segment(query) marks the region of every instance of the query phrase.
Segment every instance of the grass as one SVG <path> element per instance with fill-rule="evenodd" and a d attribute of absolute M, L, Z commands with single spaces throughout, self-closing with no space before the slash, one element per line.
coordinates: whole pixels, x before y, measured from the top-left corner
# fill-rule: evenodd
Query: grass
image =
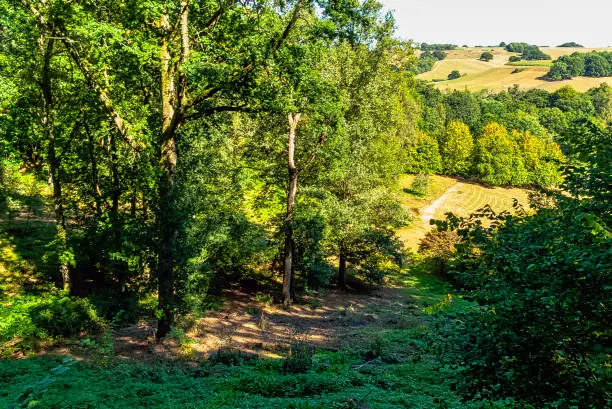
<path fill-rule="evenodd" d="M 404 272 L 391 278 L 394 283 L 403 287 L 413 302 L 404 308 L 402 319 L 383 327 L 363 327 L 362 334 L 369 342 L 365 344 L 353 344 L 350 349 L 337 351 L 317 350 L 305 373 L 286 373 L 283 369 L 284 359 L 251 358 L 237 365 L 226 364 L 213 360 L 190 364 L 162 362 L 150 364 L 114 361 L 100 367 L 99 362 L 80 361 L 63 373 L 53 374 L 62 361 L 63 356 L 47 356 L 11 361 L 0 361 L 0 407 L 11 407 L 27 390 L 38 390 L 41 381 L 51 374 L 52 379 L 46 392 L 38 394 L 28 407 L 35 408 L 138 408 L 142 407 L 175 408 L 374 408 L 396 409 L 409 407 L 422 409 L 457 408 L 503 408 L 503 401 L 496 404 L 485 401 L 464 402 L 452 388 L 456 369 L 441 364 L 436 355 L 440 346 L 436 344 L 436 322 L 447 322 L 447 315 L 473 308 L 471 304 L 457 297 L 453 306 L 448 301 L 449 286 L 436 277 L 420 272 Z"/>
<path fill-rule="evenodd" d="M 522 60 L 524 61 L 510 62 L 509 62 L 504 65 L 513 66 L 532 66 L 547 67 L 551 67 L 552 65 L 552 60 L 530 60 L 532 61 Z"/>
<path fill-rule="evenodd" d="M 495 211 L 512 210 L 515 197 L 526 207 L 528 204 L 528 190 L 516 188 L 488 187 L 476 183 L 461 182 L 455 178 L 433 175 L 431 178 L 429 194 L 423 198 L 408 192 L 414 177 L 413 175 L 402 175 L 399 179 L 399 184 L 401 188 L 400 199 L 405 207 L 411 209 L 414 215 L 414 222 L 408 227 L 400 230 L 398 234 L 407 248 L 416 251 L 419 243 L 429 229 L 429 223 L 425 224 L 422 218 L 427 207 L 451 188 L 457 188 L 448 194 L 445 199 L 433 212 L 433 219 L 444 219 L 446 212 L 452 212 L 459 216 L 467 216 L 488 203 Z"/>
<path fill-rule="evenodd" d="M 489 62 L 477 61 L 482 51 L 490 51 L 490 47 L 483 48 L 466 48 L 449 51 L 446 59 L 435 64 L 431 71 L 418 75 L 417 78 L 430 81 L 437 80 L 434 85 L 443 90 L 462 90 L 479 91 L 485 89 L 498 91 L 505 90 L 517 83 L 522 88 L 538 88 L 553 91 L 565 85 L 569 85 L 580 91 L 585 91 L 591 88 L 596 87 L 605 82 L 612 83 L 612 78 L 596 78 L 578 77 L 570 80 L 560 81 L 548 81 L 541 79 L 549 70 L 549 64 L 562 55 L 568 55 L 576 51 L 585 52 L 596 50 L 604 50 L 609 51 L 609 49 L 585 49 L 550 47 L 542 48 L 543 51 L 551 56 L 552 61 L 522 61 L 518 63 L 508 63 L 509 56 L 518 54 L 508 52 L 501 48 L 493 48 L 494 59 Z M 466 75 L 458 79 L 447 81 L 447 76 L 454 69 Z M 519 73 L 512 73 L 514 64 L 527 68 Z"/>

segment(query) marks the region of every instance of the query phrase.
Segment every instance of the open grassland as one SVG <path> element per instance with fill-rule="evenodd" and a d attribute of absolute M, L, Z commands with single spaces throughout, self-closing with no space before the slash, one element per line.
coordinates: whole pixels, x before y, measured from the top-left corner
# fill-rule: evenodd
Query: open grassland
<path fill-rule="evenodd" d="M 507 64 L 510 56 L 520 54 L 508 52 L 502 48 L 485 48 L 465 48 L 449 51 L 446 59 L 436 63 L 431 71 L 421 74 L 416 77 L 429 81 L 436 80 L 435 85 L 442 90 L 463 90 L 478 91 L 484 89 L 497 91 L 504 90 L 516 84 L 523 88 L 537 88 L 552 91 L 568 84 L 577 90 L 584 91 L 597 86 L 604 82 L 612 84 L 612 78 L 594 78 L 580 77 L 569 80 L 552 82 L 541 79 L 549 70 L 549 66 L 552 61 L 522 61 L 511 65 Z M 610 51 L 610 49 L 547 47 L 541 50 L 550 55 L 553 60 L 563 55 L 567 55 L 577 52 L 602 51 Z M 485 51 L 490 51 L 494 57 L 490 62 L 479 61 L 480 54 Z M 452 70 L 457 70 L 463 75 L 461 78 L 449 81 L 445 79 Z M 523 71 L 517 73 L 512 73 L 517 68 L 513 65 L 519 65 Z"/>
<path fill-rule="evenodd" d="M 512 211 L 515 198 L 527 208 L 529 191 L 517 188 L 488 187 L 448 177 L 433 175 L 430 179 L 431 183 L 428 194 L 423 198 L 410 193 L 410 187 L 414 178 L 414 175 L 402 175 L 398 181 L 402 189 L 400 194 L 403 205 L 413 211 L 414 219 L 412 225 L 405 229 L 401 229 L 398 233 L 407 248 L 416 251 L 420 241 L 431 227 L 429 223 L 431 219 L 444 219 L 446 213 L 451 212 L 459 216 L 466 216 L 488 204 L 497 212 L 508 210 Z"/>

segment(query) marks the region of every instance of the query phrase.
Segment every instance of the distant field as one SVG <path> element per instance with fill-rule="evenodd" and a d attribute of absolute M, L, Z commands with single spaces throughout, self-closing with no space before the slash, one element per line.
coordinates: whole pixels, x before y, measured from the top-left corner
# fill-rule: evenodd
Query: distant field
<path fill-rule="evenodd" d="M 508 58 L 512 55 L 520 55 L 516 53 L 511 53 L 500 47 L 485 47 L 481 48 L 465 48 L 449 51 L 446 59 L 436 63 L 431 71 L 418 75 L 417 78 L 430 81 L 437 80 L 436 85 L 441 90 L 465 90 L 475 91 L 486 89 L 500 91 L 517 84 L 522 88 L 537 88 L 552 91 L 566 85 L 570 85 L 579 91 L 585 91 L 606 82 L 612 85 L 612 77 L 602 78 L 594 78 L 580 77 L 569 80 L 552 82 L 539 79 L 549 71 L 550 61 L 538 61 L 522 62 L 508 65 Z M 541 50 L 550 55 L 553 61 L 562 55 L 567 55 L 577 52 L 600 51 L 612 51 L 610 48 L 603 49 L 581 48 L 546 47 Z M 484 50 L 492 53 L 494 57 L 490 62 L 478 61 L 479 57 Z M 458 79 L 449 81 L 445 79 L 452 70 L 457 70 L 465 76 Z M 515 69 L 514 64 L 524 69 L 519 73 L 512 73 Z"/>
<path fill-rule="evenodd" d="M 534 60 L 530 61 L 527 61 L 509 62 L 504 65 L 513 66 L 520 66 L 522 67 L 529 66 L 550 67 L 554 64 L 551 60 Z"/>
<path fill-rule="evenodd" d="M 416 250 L 420 241 L 431 227 L 429 223 L 429 218 L 438 219 L 444 219 L 446 212 L 452 212 L 459 216 L 466 216 L 488 204 L 497 212 L 513 209 L 512 205 L 515 198 L 526 207 L 528 206 L 528 190 L 516 188 L 488 188 L 481 185 L 458 181 L 457 179 L 441 176 L 431 176 L 431 186 L 428 195 L 423 199 L 407 192 L 415 176 L 410 175 L 401 175 L 399 182 L 401 189 L 400 198 L 404 206 L 412 210 L 414 218 L 412 225 L 405 229 L 401 229 L 398 233 L 407 248 L 412 250 Z"/>

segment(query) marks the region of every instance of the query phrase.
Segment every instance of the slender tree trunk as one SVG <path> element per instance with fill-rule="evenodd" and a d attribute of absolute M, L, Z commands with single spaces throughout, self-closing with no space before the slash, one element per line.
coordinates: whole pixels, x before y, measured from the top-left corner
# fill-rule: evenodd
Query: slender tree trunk
<path fill-rule="evenodd" d="M 109 139 L 110 159 L 110 163 L 112 179 L 111 202 L 112 200 L 111 213 L 111 217 L 114 225 L 118 220 L 119 203 L 121 191 L 119 175 L 118 164 L 118 156 L 115 132 L 111 130 Z M 115 228 L 118 226 L 112 226 Z"/>
<path fill-rule="evenodd" d="M 338 285 L 342 290 L 346 289 L 345 279 L 346 273 L 346 257 L 343 250 L 340 250 L 339 259 L 338 281 Z"/>
<path fill-rule="evenodd" d="M 87 122 L 87 119 L 84 115 L 83 121 L 85 130 L 87 134 L 88 138 L 88 147 L 90 159 L 91 169 L 91 180 L 92 186 L 91 188 L 95 203 L 96 215 L 100 216 L 102 212 L 101 207 L 101 191 L 99 185 L 98 167 L 97 160 L 95 153 L 95 145 L 92 133 Z"/>
<path fill-rule="evenodd" d="M 292 286 L 293 264 L 293 220 L 295 205 L 295 201 L 297 190 L 298 174 L 294 159 L 295 149 L 295 132 L 300 119 L 301 114 L 296 112 L 295 117 L 290 113 L 288 116 L 289 125 L 290 129 L 288 141 L 288 162 L 289 184 L 287 199 L 287 211 L 284 223 L 285 236 L 284 259 L 284 268 L 282 294 L 284 307 L 288 307 L 292 301 Z"/>
<path fill-rule="evenodd" d="M 56 227 L 56 240 L 59 253 L 60 268 L 60 272 L 62 280 L 63 290 L 71 292 L 71 284 L 69 268 L 64 256 L 67 249 L 67 235 L 65 225 L 65 219 L 63 205 L 62 188 L 59 176 L 59 162 L 56 155 L 55 142 L 55 134 L 53 112 L 53 100 L 50 67 L 54 44 L 54 40 L 49 38 L 44 51 L 44 56 L 43 69 L 41 79 L 41 88 L 43 96 L 43 110 L 42 123 L 48 144 L 47 151 L 47 158 L 49 169 L 50 181 L 53 188 L 53 198 L 54 212 Z"/>

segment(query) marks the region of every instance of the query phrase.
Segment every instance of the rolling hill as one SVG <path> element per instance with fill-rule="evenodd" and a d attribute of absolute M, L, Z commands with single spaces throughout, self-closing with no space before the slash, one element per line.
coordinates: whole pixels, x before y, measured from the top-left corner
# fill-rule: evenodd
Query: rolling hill
<path fill-rule="evenodd" d="M 417 78 L 435 82 L 436 86 L 442 90 L 464 90 L 477 91 L 485 89 L 498 91 L 507 89 L 517 83 L 522 88 L 537 88 L 552 91 L 568 84 L 577 90 L 584 91 L 597 86 L 604 82 L 612 84 L 612 77 L 598 78 L 579 77 L 571 80 L 557 81 L 552 82 L 541 79 L 549 70 L 548 65 L 549 61 L 524 61 L 517 65 L 506 65 L 510 56 L 519 54 L 509 52 L 500 47 L 485 47 L 481 48 L 463 48 L 449 51 L 446 59 L 436 63 L 431 71 L 418 75 Z M 551 56 L 553 60 L 563 55 L 567 55 L 577 52 L 600 51 L 610 51 L 610 49 L 547 47 L 542 47 L 542 51 Z M 483 51 L 490 51 L 494 57 L 489 63 L 477 60 Z M 463 76 L 454 80 L 446 80 L 449 73 L 454 70 L 458 70 Z"/>

